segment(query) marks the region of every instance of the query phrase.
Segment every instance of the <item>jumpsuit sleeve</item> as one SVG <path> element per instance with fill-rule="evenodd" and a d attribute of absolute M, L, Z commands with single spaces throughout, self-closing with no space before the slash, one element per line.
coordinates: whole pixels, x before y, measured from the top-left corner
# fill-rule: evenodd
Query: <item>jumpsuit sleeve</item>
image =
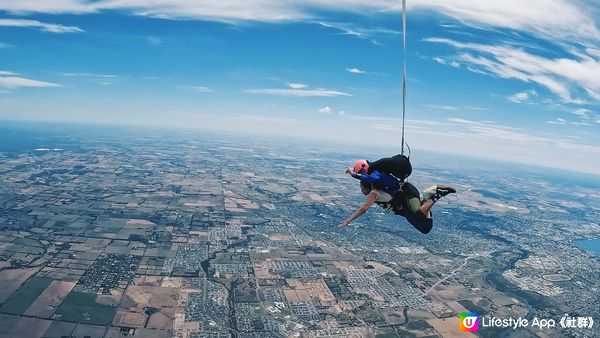
<path fill-rule="evenodd" d="M 381 178 L 377 171 L 371 174 L 360 174 L 352 173 L 352 177 L 353 177 L 360 180 L 364 182 L 370 183 L 374 183 L 378 182 Z"/>

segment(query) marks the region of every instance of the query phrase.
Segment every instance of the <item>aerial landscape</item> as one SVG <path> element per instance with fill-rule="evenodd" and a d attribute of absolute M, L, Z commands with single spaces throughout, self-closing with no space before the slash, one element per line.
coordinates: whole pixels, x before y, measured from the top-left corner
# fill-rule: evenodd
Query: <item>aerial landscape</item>
<path fill-rule="evenodd" d="M 41 137 L 43 130 L 32 134 L 16 125 L 21 137 L 39 140 L 41 148 L 1 154 L 0 279 L 4 287 L 0 294 L 1 332 L 6 336 L 37 337 L 119 337 L 129 335 L 145 337 L 421 337 L 430 336 L 459 337 L 469 334 L 458 331 L 457 312 L 470 311 L 502 318 L 510 316 L 559 320 L 565 314 L 598 318 L 598 291 L 600 287 L 600 260 L 594 254 L 578 248 L 575 239 L 599 238 L 600 183 L 528 170 L 497 173 L 495 164 L 482 165 L 455 176 L 456 168 L 422 165 L 411 181 L 420 186 L 440 180 L 453 182 L 461 193 L 440 203 L 434 230 L 424 237 L 396 217 L 377 211 L 354 227 L 342 229 L 335 225 L 360 202 L 358 193 L 349 200 L 339 192 L 357 187 L 340 170 L 353 156 L 319 146 L 319 150 L 299 143 L 267 143 L 231 136 L 198 137 L 188 132 L 157 132 L 129 131 L 119 138 L 109 131 L 70 126 L 70 138 Z M 549 337 L 593 337 L 599 329 L 557 329 L 529 329 L 530 334 L 542 333 Z M 490 329 L 479 333 L 485 337 L 512 330 Z M 304 170 L 307 153 L 311 156 L 310 171 Z"/>
<path fill-rule="evenodd" d="M 464 338 L 600 338 L 600 5 L 597 1 L 367 0 L 322 1 L 230 0 L 95 0 L 25 1 L 0 0 L 0 338 L 317 338 Z"/>

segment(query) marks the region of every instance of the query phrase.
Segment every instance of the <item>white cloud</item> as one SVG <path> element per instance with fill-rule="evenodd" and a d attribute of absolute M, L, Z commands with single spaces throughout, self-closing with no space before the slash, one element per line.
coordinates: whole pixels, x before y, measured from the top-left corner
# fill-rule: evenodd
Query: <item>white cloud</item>
<path fill-rule="evenodd" d="M 522 103 L 529 102 L 532 96 L 537 96 L 537 92 L 534 90 L 530 90 L 528 91 L 524 91 L 516 93 L 507 97 L 508 100 L 515 103 Z"/>
<path fill-rule="evenodd" d="M 481 111 L 486 111 L 490 109 L 484 107 L 470 106 L 465 106 L 464 108 L 468 110 Z"/>
<path fill-rule="evenodd" d="M 306 90 L 300 89 L 290 89 L 268 88 L 263 88 L 261 89 L 249 89 L 244 91 L 245 93 L 254 94 L 260 94 L 271 95 L 284 96 L 307 97 L 323 97 L 346 96 L 351 96 L 351 94 L 346 93 L 334 90 L 318 89 L 310 89 Z"/>
<path fill-rule="evenodd" d="M 50 1 L 28 0 L 21 0 L 17 1 L 11 0 L 0 0 L 0 9 L 13 13 L 19 14 L 34 13 L 48 13 L 52 14 L 69 13 L 77 14 L 94 12 L 95 9 L 93 4 L 83 0 L 56 0 Z"/>
<path fill-rule="evenodd" d="M 546 121 L 546 123 L 550 124 L 559 125 L 564 125 L 569 124 L 575 126 L 582 126 L 587 127 L 592 126 L 592 123 L 585 121 L 568 121 L 562 118 L 558 118 L 555 120 Z"/>
<path fill-rule="evenodd" d="M 345 111 L 341 110 L 338 112 L 339 117 L 340 116 L 345 116 L 346 115 Z"/>
<path fill-rule="evenodd" d="M 363 70 L 356 68 L 345 68 L 346 71 L 350 73 L 359 74 L 366 74 L 367 72 Z"/>
<path fill-rule="evenodd" d="M 315 23 L 326 28 L 334 29 L 340 31 L 342 35 L 346 35 L 354 37 L 361 39 L 365 39 L 376 45 L 382 45 L 378 41 L 373 38 L 373 36 L 380 35 L 397 35 L 402 33 L 398 31 L 385 28 L 366 28 L 358 26 L 353 24 L 345 23 L 335 23 L 331 22 L 315 21 Z"/>
<path fill-rule="evenodd" d="M 434 57 L 433 60 L 441 64 L 451 66 L 455 68 L 460 68 L 461 64 L 455 60 L 447 60 L 443 58 L 439 57 Z"/>
<path fill-rule="evenodd" d="M 478 53 L 480 55 L 473 55 L 468 52 L 461 52 L 455 57 L 461 62 L 469 65 L 467 69 L 480 73 L 497 76 L 502 78 L 515 79 L 525 82 L 533 82 L 545 87 L 551 92 L 558 96 L 565 102 L 579 104 L 586 103 L 582 98 L 573 98 L 573 92 L 587 93 L 594 99 L 594 93 L 600 93 L 600 66 L 600 61 L 588 56 L 580 55 L 576 56 L 572 59 L 566 58 L 551 59 L 531 54 L 522 49 L 506 45 L 497 46 L 474 43 L 465 43 L 443 38 L 429 38 L 425 41 L 447 44 L 460 50 L 465 50 Z"/>
<path fill-rule="evenodd" d="M 455 111 L 459 110 L 459 107 L 447 105 L 441 105 L 429 104 L 425 104 L 423 105 L 430 108 L 437 109 L 446 110 Z"/>
<path fill-rule="evenodd" d="M 309 88 L 309 86 L 305 84 L 295 83 L 288 83 L 288 88 L 270 88 L 248 89 L 244 90 L 243 92 L 250 94 L 276 95 L 277 96 L 304 97 L 324 97 L 347 96 L 351 96 L 351 94 L 343 92 L 336 90 L 320 88 Z"/>
<path fill-rule="evenodd" d="M 295 89 L 303 89 L 308 87 L 308 85 L 299 83 L 289 83 L 287 84 L 290 88 Z"/>
<path fill-rule="evenodd" d="M 101 78 L 116 78 L 119 76 L 112 74 L 107 74 L 87 73 L 62 73 L 61 75 L 69 77 L 82 77 Z"/>
<path fill-rule="evenodd" d="M 492 139 L 516 142 L 539 142 L 544 140 L 543 138 L 532 135 L 515 128 L 502 126 L 489 122 L 483 122 L 457 118 L 448 118 L 447 121 L 457 124 L 467 126 L 468 131 L 474 136 L 484 137 L 488 139 Z"/>
<path fill-rule="evenodd" d="M 11 71 L 0 71 L 0 76 L 18 75 L 18 73 L 15 73 Z"/>
<path fill-rule="evenodd" d="M 565 119 L 559 118 L 558 118 L 555 120 L 547 121 L 548 124 L 563 125 L 567 123 Z"/>
<path fill-rule="evenodd" d="M 78 27 L 72 26 L 66 26 L 57 24 L 47 23 L 41 22 L 36 20 L 16 19 L 0 19 L 0 26 L 11 27 L 32 27 L 41 29 L 42 31 L 54 33 L 66 33 L 85 32 Z"/>
<path fill-rule="evenodd" d="M 585 119 L 589 119 L 589 113 L 592 112 L 588 109 L 582 108 L 579 108 L 575 109 L 570 111 L 570 112 L 580 117 Z"/>
<path fill-rule="evenodd" d="M 320 108 L 318 111 L 321 113 L 330 114 L 332 112 L 332 108 L 328 106 L 327 106 Z"/>
<path fill-rule="evenodd" d="M 163 18 L 174 18 L 197 19 L 230 22 L 249 21 L 278 22 L 308 20 L 319 17 L 323 10 L 330 11 L 342 11 L 368 15 L 385 12 L 396 14 L 400 11 L 400 2 L 396 0 L 341 0 L 333 2 L 326 0 L 292 0 L 283 2 L 279 0 L 216 0 L 198 1 L 164 0 L 153 1 L 139 0 L 100 0 L 96 1 L 78 0 L 56 0 L 50 1 L 28 0 L 0 0 L 0 10 L 21 14 L 33 12 L 44 13 L 88 13 L 105 10 L 126 10 L 135 14 Z M 511 0 L 498 1 L 494 0 L 421 0 L 408 2 L 409 12 L 428 11 L 435 12 L 470 25 L 500 28 L 530 32 L 550 38 L 587 40 L 600 38 L 600 33 L 594 19 L 594 1 L 546 0 L 531 1 Z M 360 31 L 341 24 L 324 23 L 341 30 L 346 34 L 364 37 L 373 31 Z"/>
<path fill-rule="evenodd" d="M 554 40 L 559 39 L 566 40 L 575 39 L 579 41 L 588 41 L 600 39 L 600 33 L 594 18 L 593 1 L 544 0 L 532 1 L 510 0 L 499 1 L 491 0 L 422 0 L 416 2 L 412 2 L 413 8 L 437 12 L 471 25 L 488 27 L 503 28 L 528 32 Z"/>
<path fill-rule="evenodd" d="M 15 89 L 21 87 L 61 87 L 61 85 L 59 84 L 41 81 L 34 80 L 21 77 L 11 76 L 5 77 L 0 77 L 0 86 L 9 89 Z"/>
<path fill-rule="evenodd" d="M 195 92 L 204 93 L 208 93 L 212 92 L 212 89 L 208 87 L 204 86 L 193 86 L 192 88 Z"/>

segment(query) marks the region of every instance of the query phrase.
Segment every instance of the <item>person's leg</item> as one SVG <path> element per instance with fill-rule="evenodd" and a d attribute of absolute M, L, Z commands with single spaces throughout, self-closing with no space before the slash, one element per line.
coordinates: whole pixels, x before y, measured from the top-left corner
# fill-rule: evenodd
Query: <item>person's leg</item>
<path fill-rule="evenodd" d="M 411 225 L 418 230 L 423 234 L 427 234 L 432 230 L 433 224 L 433 219 L 424 215 L 419 209 L 415 213 L 407 215 L 406 218 Z"/>
<path fill-rule="evenodd" d="M 431 209 L 435 203 L 436 202 L 431 199 L 426 199 L 428 200 L 424 201 L 422 205 L 420 206 L 419 211 L 422 212 L 425 217 L 429 219 L 431 218 Z"/>
<path fill-rule="evenodd" d="M 423 203 L 425 203 L 425 201 L 431 200 L 435 202 L 441 198 L 451 193 L 455 193 L 457 191 L 453 188 L 445 185 L 433 185 L 435 186 L 431 186 L 424 190 L 423 195 Z"/>
<path fill-rule="evenodd" d="M 436 201 L 450 193 L 455 193 L 456 191 L 455 189 L 448 186 L 442 185 L 434 185 L 424 190 L 423 195 L 423 201 L 421 207 L 420 205 L 420 210 L 427 218 L 431 218 L 431 210 Z"/>

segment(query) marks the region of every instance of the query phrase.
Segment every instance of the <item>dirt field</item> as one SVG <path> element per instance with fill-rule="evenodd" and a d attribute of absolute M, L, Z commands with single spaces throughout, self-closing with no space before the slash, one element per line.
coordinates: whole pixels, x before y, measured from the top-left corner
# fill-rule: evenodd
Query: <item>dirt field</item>
<path fill-rule="evenodd" d="M 4 303 L 26 280 L 39 270 L 39 268 L 23 268 L 25 269 L 9 270 L 5 270 L 0 272 L 0 285 L 2 285 L 2 288 L 0 288 L 0 303 Z"/>
<path fill-rule="evenodd" d="M 171 329 L 173 324 L 174 313 L 177 306 L 177 300 L 180 289 L 151 286 L 129 286 L 126 291 L 121 302 L 119 310 L 113 322 L 113 325 L 143 327 L 147 322 L 147 327 L 151 328 L 167 330 Z M 145 308 L 151 307 L 157 309 L 158 311 L 149 315 L 145 313 Z"/>
<path fill-rule="evenodd" d="M 36 300 L 24 313 L 27 315 L 45 318 L 50 318 L 54 312 L 55 308 L 63 301 L 76 284 L 75 282 L 53 281 Z"/>
<path fill-rule="evenodd" d="M 37 319 L 33 318 L 21 317 L 11 333 L 12 333 L 12 337 L 17 337 L 40 338 L 44 334 L 50 325 L 51 325 L 52 321 L 48 320 Z"/>
<path fill-rule="evenodd" d="M 101 338 L 103 337 L 106 330 L 106 328 L 101 326 L 88 325 L 84 324 L 78 324 L 74 332 L 73 331 L 73 336 L 78 337 Z"/>
<path fill-rule="evenodd" d="M 161 283 L 161 287 L 166 288 L 180 288 L 182 283 L 182 278 L 180 277 L 164 277 Z"/>
<path fill-rule="evenodd" d="M 269 239 L 275 241 L 290 241 L 290 237 L 288 235 L 284 234 L 277 233 L 273 233 L 269 235 Z"/>
<path fill-rule="evenodd" d="M 152 314 L 149 319 L 147 324 L 147 328 L 156 329 L 171 329 L 174 315 L 172 314 L 167 314 L 162 312 L 158 312 L 153 314 Z"/>
<path fill-rule="evenodd" d="M 113 325 L 117 326 L 138 327 L 144 327 L 146 320 L 146 315 L 142 313 L 136 312 L 131 312 L 124 310 L 118 310 L 113 320 Z"/>
<path fill-rule="evenodd" d="M 54 321 L 46 331 L 43 336 L 48 338 L 55 337 L 71 336 L 71 334 L 75 329 L 78 323 L 73 323 L 58 321 Z"/>
<path fill-rule="evenodd" d="M 144 276 L 139 276 L 134 278 L 133 285 L 152 286 L 161 286 L 162 278 L 164 277 L 160 276 L 148 276 L 142 275 Z"/>
<path fill-rule="evenodd" d="M 140 328 L 136 328 L 134 333 L 135 337 L 152 338 L 170 338 L 173 336 L 171 330 L 153 330 Z M 123 337 L 120 332 L 120 328 L 110 327 L 104 337 L 107 338 L 121 338 Z"/>
<path fill-rule="evenodd" d="M 451 317 L 453 318 L 441 319 L 431 319 L 427 321 L 431 326 L 445 338 L 452 338 L 477 337 L 473 334 L 468 332 L 462 332 L 459 327 L 459 321 L 457 317 Z"/>
<path fill-rule="evenodd" d="M 464 286 L 460 285 L 452 284 L 454 285 L 439 285 L 433 290 L 428 294 L 433 298 L 437 300 L 444 301 L 449 301 L 458 299 L 470 296 L 472 294 L 470 290 L 466 289 Z"/>

